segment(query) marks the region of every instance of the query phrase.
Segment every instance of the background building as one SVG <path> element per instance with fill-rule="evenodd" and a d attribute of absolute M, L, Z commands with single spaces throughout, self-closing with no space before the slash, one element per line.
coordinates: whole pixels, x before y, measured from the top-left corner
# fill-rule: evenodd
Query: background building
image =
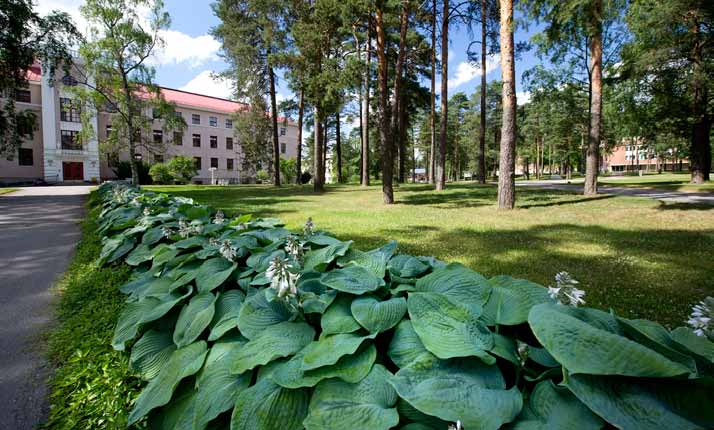
<path fill-rule="evenodd" d="M 689 160 L 678 155 L 675 149 L 670 149 L 666 151 L 666 156 L 661 155 L 658 157 L 656 153 L 646 146 L 637 138 L 623 140 L 623 144 L 615 147 L 611 152 L 603 154 L 602 171 L 615 173 L 622 172 L 653 171 L 651 172 L 668 171 L 687 171 L 689 168 Z"/>

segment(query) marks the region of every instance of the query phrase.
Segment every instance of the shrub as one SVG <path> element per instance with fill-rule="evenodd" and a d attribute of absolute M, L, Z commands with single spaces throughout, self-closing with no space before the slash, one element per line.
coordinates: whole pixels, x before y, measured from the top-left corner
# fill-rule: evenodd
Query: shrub
<path fill-rule="evenodd" d="M 281 180 L 285 183 L 292 183 L 295 181 L 296 173 L 296 159 L 291 159 L 287 160 L 281 158 L 280 163 Z"/>
<path fill-rule="evenodd" d="M 309 219 L 301 233 L 288 231 L 276 219 L 227 218 L 187 199 L 139 191 L 125 186 L 101 186 L 104 203 L 99 232 L 106 236 L 99 263 L 125 262 L 135 268 L 131 281 L 121 287 L 129 302 L 120 316 L 111 344 L 118 350 L 131 350 L 130 365 L 147 383 L 129 415 L 129 423 L 147 423 L 151 429 L 227 428 L 238 429 L 365 429 L 444 430 L 451 425 L 468 430 L 508 428 L 572 429 L 577 428 L 685 429 L 714 427 L 714 344 L 686 327 L 670 331 L 655 322 L 622 318 L 600 310 L 563 305 L 582 303 L 583 293 L 565 273 L 557 274 L 557 287 L 547 289 L 528 281 L 501 275 L 488 279 L 459 264 L 447 264 L 432 258 L 399 254 L 394 241 L 367 253 L 318 230 Z M 697 312 L 709 312 L 708 301 Z"/>
<path fill-rule="evenodd" d="M 193 177 L 197 175 L 197 170 L 193 159 L 186 156 L 177 156 L 168 161 L 167 165 L 174 182 L 178 184 L 186 184 L 190 182 Z"/>
<path fill-rule="evenodd" d="M 312 177 L 311 173 L 308 171 L 306 171 L 301 174 L 301 183 L 303 184 L 307 184 L 311 181 Z"/>
<path fill-rule="evenodd" d="M 256 180 L 261 183 L 265 183 L 269 182 L 270 178 L 270 175 L 264 170 L 259 170 L 256 174 Z"/>
<path fill-rule="evenodd" d="M 174 177 L 171 169 L 167 163 L 158 163 L 151 166 L 149 173 L 152 179 L 154 184 L 170 184 L 174 182 Z"/>
<path fill-rule="evenodd" d="M 129 161 L 117 161 L 112 169 L 116 176 L 120 179 L 129 179 L 132 177 L 131 168 Z M 139 175 L 139 179 L 141 184 L 151 184 L 152 180 L 149 171 L 149 166 L 142 161 L 137 160 L 137 167 Z"/>

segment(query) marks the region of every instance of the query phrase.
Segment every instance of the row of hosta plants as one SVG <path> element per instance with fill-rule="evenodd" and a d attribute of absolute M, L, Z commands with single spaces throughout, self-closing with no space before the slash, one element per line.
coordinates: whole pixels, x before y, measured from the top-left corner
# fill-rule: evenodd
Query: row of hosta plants
<path fill-rule="evenodd" d="M 131 411 L 130 424 L 147 419 L 150 429 L 360 430 L 535 429 L 714 429 L 714 343 L 685 327 L 671 331 L 652 321 L 627 319 L 595 309 L 573 307 L 582 302 L 582 294 L 565 274 L 551 291 L 530 281 L 504 276 L 487 278 L 463 266 L 399 253 L 395 242 L 366 252 L 316 229 L 309 220 L 302 232 L 290 232 L 274 219 L 231 218 L 188 199 L 147 192 L 117 184 L 99 187 L 103 205 L 99 224 L 104 241 L 101 263 L 134 265 L 132 280 L 120 288 L 128 297 L 114 334 L 113 347 L 130 352 L 130 366 L 146 383 Z"/>

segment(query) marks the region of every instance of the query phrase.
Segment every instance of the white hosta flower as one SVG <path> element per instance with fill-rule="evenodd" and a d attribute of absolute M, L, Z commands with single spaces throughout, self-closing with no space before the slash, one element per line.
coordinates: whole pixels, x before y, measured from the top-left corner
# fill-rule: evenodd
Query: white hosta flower
<path fill-rule="evenodd" d="M 585 303 L 583 298 L 585 295 L 585 291 L 577 288 L 576 285 L 580 284 L 568 272 L 558 272 L 555 277 L 557 287 L 548 286 L 548 293 L 551 298 L 561 304 L 566 304 L 576 307 Z"/>
<path fill-rule="evenodd" d="M 311 217 L 309 217 L 305 223 L 303 228 L 303 232 L 304 236 L 308 237 L 313 235 L 314 233 L 314 224 Z"/>
<path fill-rule="evenodd" d="M 213 222 L 215 224 L 223 224 L 225 221 L 225 215 L 222 211 L 218 211 L 215 215 Z"/>
<path fill-rule="evenodd" d="M 585 295 L 585 291 L 574 287 L 565 291 L 565 295 L 569 300 L 570 305 L 576 307 L 586 303 L 583 299 Z"/>
<path fill-rule="evenodd" d="M 210 238 L 209 240 L 209 244 L 215 246 L 221 246 L 221 242 L 218 239 L 214 238 Z"/>
<path fill-rule="evenodd" d="M 450 424 L 448 430 L 464 430 L 464 428 L 459 419 L 455 424 Z"/>
<path fill-rule="evenodd" d="M 162 233 L 165 238 L 170 238 L 174 233 L 172 229 L 167 227 L 162 227 Z"/>
<path fill-rule="evenodd" d="M 300 243 L 297 238 L 293 236 L 288 236 L 285 248 L 285 252 L 289 255 L 296 261 L 300 261 L 303 256 L 304 252 L 303 247 Z"/>
<path fill-rule="evenodd" d="M 297 289 L 296 285 L 299 275 L 291 271 L 292 267 L 287 259 L 277 257 L 271 261 L 265 274 L 271 283 L 271 288 L 276 290 L 278 298 L 293 297 L 297 296 Z"/>
<path fill-rule="evenodd" d="M 194 234 L 200 234 L 202 227 L 199 225 L 189 224 L 186 220 L 182 219 L 178 221 L 179 233 L 182 238 L 186 238 Z"/>
<path fill-rule="evenodd" d="M 225 258 L 233 262 L 237 254 L 237 249 L 231 245 L 233 244 L 228 240 L 224 240 L 221 245 L 219 249 L 220 254 Z"/>
<path fill-rule="evenodd" d="M 150 216 L 151 214 L 151 210 L 147 207 L 145 208 L 144 208 L 143 212 L 143 216 L 146 217 Z"/>
<path fill-rule="evenodd" d="M 701 336 L 714 337 L 714 297 L 708 297 L 692 307 L 692 312 L 688 321 L 687 322 L 692 328 L 694 332 L 697 336 Z"/>

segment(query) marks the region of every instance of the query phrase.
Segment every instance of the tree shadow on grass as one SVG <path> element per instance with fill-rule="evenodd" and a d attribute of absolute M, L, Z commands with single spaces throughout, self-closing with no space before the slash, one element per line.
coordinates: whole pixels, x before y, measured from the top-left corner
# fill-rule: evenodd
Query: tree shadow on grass
<path fill-rule="evenodd" d="M 660 205 L 656 208 L 659 210 L 684 210 L 688 211 L 695 210 L 700 210 L 709 211 L 714 210 L 714 204 L 690 203 L 669 203 L 660 201 Z"/>

